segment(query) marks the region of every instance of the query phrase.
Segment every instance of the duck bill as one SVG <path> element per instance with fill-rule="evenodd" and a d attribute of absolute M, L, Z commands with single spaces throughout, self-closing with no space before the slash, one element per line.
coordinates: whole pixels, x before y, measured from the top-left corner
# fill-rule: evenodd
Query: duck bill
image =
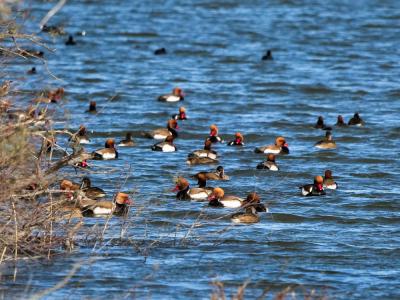
<path fill-rule="evenodd" d="M 170 191 L 174 192 L 178 192 L 179 190 L 179 186 L 177 186 L 179 185 L 175 186 L 175 188 Z"/>
<path fill-rule="evenodd" d="M 208 196 L 208 201 L 211 201 L 216 199 L 216 196 L 212 194 L 213 195 Z"/>
<path fill-rule="evenodd" d="M 288 148 L 289 146 L 287 142 L 286 144 L 285 142 L 284 147 Z"/>

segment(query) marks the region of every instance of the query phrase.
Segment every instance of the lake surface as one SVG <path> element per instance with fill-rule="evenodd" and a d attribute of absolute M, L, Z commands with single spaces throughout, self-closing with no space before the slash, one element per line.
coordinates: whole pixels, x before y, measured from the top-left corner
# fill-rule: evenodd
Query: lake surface
<path fill-rule="evenodd" d="M 400 71 L 400 2 L 395 0 L 381 1 L 210 1 L 99 1 L 70 1 L 48 24 L 62 24 L 67 32 L 86 31 L 86 36 L 76 36 L 77 46 L 64 46 L 65 37 L 52 37 L 45 33 L 38 34 L 54 52 L 44 49 L 48 68 L 58 81 L 49 74 L 45 65 L 37 61 L 19 59 L 4 67 L 16 81 L 15 88 L 26 90 L 65 87 L 67 96 L 60 104 L 51 107 L 57 111 L 56 128 L 75 128 L 84 123 L 91 132 L 91 144 L 85 148 L 89 151 L 103 147 L 105 138 L 122 139 L 127 131 L 133 132 L 138 147 L 120 149 L 120 159 L 113 161 L 93 162 L 91 178 L 94 185 L 106 189 L 109 199 L 122 184 L 122 191 L 133 191 L 134 204 L 127 219 L 112 218 L 105 235 L 105 243 L 99 246 L 84 240 L 74 252 L 48 261 L 20 262 L 16 281 L 12 282 L 13 266 L 2 269 L 1 293 L 5 299 L 22 298 L 52 287 L 66 277 L 74 266 L 79 267 L 66 285 L 47 295 L 46 299 L 119 299 L 123 298 L 176 299 L 208 299 L 213 291 L 212 281 L 223 281 L 227 295 L 234 294 L 239 286 L 248 280 L 245 297 L 254 300 L 267 289 L 271 290 L 267 297 L 291 285 L 298 295 L 315 288 L 316 293 L 336 299 L 392 299 L 400 297 L 400 207 L 399 203 Z M 172 191 L 174 176 L 181 175 L 187 178 L 201 170 L 213 170 L 217 165 L 189 167 L 184 161 L 190 150 L 201 149 L 212 123 L 217 124 L 223 138 L 230 141 L 237 130 L 245 136 L 246 147 L 236 148 L 221 144 L 214 146 L 231 181 L 208 183 L 212 186 L 220 185 L 227 193 L 245 197 L 250 191 L 257 191 L 271 212 L 261 215 L 261 223 L 247 226 L 231 224 L 231 210 L 209 208 L 205 203 L 177 201 Z M 140 132 L 164 126 L 170 115 L 177 113 L 179 105 L 185 105 L 189 120 L 179 123 L 178 153 L 154 153 L 149 148 L 155 141 L 142 138 Z M 357 110 L 366 123 L 364 127 L 334 128 L 333 132 L 338 148 L 332 151 L 318 150 L 312 146 L 326 133 L 312 127 L 320 115 L 332 126 L 341 113 L 347 121 Z M 280 172 L 256 171 L 256 166 L 265 156 L 252 152 L 256 146 L 272 144 L 278 135 L 286 137 L 291 153 L 277 158 Z M 322 197 L 302 197 L 297 186 L 312 182 L 314 175 L 323 175 L 324 169 L 331 169 L 340 188 Z M 55 3 L 26 1 L 30 14 L 25 24 L 33 32 L 38 32 L 38 22 Z M 187 94 L 183 103 L 161 103 L 155 100 L 158 95 L 168 93 L 177 85 Z M 98 236 L 106 222 L 100 218 L 89 218 L 84 220 L 86 228 L 98 224 L 91 237 Z M 85 113 L 90 100 L 96 100 L 101 113 L 92 116 Z M 69 177 L 77 181 L 86 174 L 66 169 Z M 272 49 L 273 61 L 260 61 L 266 49 Z M 155 56 L 152 51 L 162 47 L 167 48 L 167 55 Z M 25 72 L 35 65 L 39 74 L 29 77 Z"/>

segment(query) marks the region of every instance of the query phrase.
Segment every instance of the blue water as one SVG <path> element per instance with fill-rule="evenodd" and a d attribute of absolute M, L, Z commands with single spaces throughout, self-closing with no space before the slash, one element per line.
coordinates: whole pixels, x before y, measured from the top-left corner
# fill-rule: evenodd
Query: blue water
<path fill-rule="evenodd" d="M 80 266 L 65 286 L 46 295 L 47 299 L 82 298 L 111 299 L 132 298 L 169 299 L 208 299 L 213 291 L 212 281 L 223 281 L 228 296 L 235 293 L 239 285 L 249 282 L 245 292 L 246 299 L 256 299 L 267 289 L 272 289 L 267 298 L 289 286 L 293 287 L 298 295 L 311 290 L 334 299 L 399 299 L 400 269 L 399 140 L 400 85 L 399 44 L 400 5 L 399 1 L 245 1 L 138 1 L 70 1 L 49 23 L 63 25 L 68 33 L 86 30 L 86 36 L 76 36 L 77 46 L 64 46 L 67 36 L 53 37 L 45 33 L 38 34 L 52 51 L 44 49 L 47 66 L 40 61 L 19 59 L 8 62 L 3 69 L 15 79 L 15 89 L 36 91 L 63 86 L 66 91 L 65 100 L 53 107 L 56 117 L 54 128 L 76 129 L 82 123 L 91 131 L 91 144 L 86 147 L 87 151 L 101 148 L 106 138 L 122 139 L 127 131 L 131 131 L 137 144 L 134 148 L 121 148 L 119 160 L 93 162 L 91 178 L 94 185 L 103 187 L 111 198 L 115 190 L 123 183 L 122 190 L 131 192 L 135 202 L 127 219 L 112 218 L 106 231 L 104 244 L 93 244 L 90 238 L 102 231 L 105 219 L 87 217 L 75 250 L 50 261 L 37 260 L 19 263 L 16 282 L 12 281 L 13 265 L 2 269 L 1 293 L 6 298 L 25 298 L 53 286 L 65 277 L 74 266 Z M 210 209 L 205 203 L 177 201 L 172 191 L 174 176 L 181 175 L 187 178 L 198 171 L 212 169 L 217 166 L 189 166 L 184 162 L 188 153 L 201 147 L 212 123 L 218 124 L 221 136 L 230 141 L 237 130 L 244 134 L 246 146 L 239 149 L 220 144 L 215 147 L 231 180 L 226 182 L 209 182 L 212 186 L 221 185 L 228 194 L 243 196 L 256 190 L 271 212 L 261 215 L 261 222 L 250 226 L 234 225 L 230 222 L 231 209 Z M 181 123 L 176 153 L 154 153 L 149 148 L 155 141 L 142 138 L 141 132 L 163 126 L 182 104 L 187 108 L 188 120 Z M 365 121 L 365 127 L 334 128 L 333 132 L 338 148 L 332 151 L 317 150 L 312 145 L 326 134 L 312 127 L 320 115 L 332 126 L 341 113 L 347 122 L 357 110 Z M 280 172 L 257 171 L 255 166 L 265 158 L 253 152 L 254 147 L 271 144 L 281 134 L 289 144 L 291 155 L 276 158 Z M 325 169 L 331 169 L 340 188 L 322 197 L 302 198 L 297 186 L 311 182 L 314 175 L 322 175 Z M 31 11 L 24 24 L 31 32 L 38 32 L 38 22 L 55 3 L 34 1 L 23 3 Z M 177 85 L 187 94 L 183 103 L 171 104 L 156 102 L 157 96 L 169 92 Z M 93 116 L 85 113 L 90 100 L 96 100 L 101 113 Z M 67 177 L 79 181 L 85 174 L 66 169 Z M 260 61 L 266 49 L 272 49 L 273 61 Z M 167 55 L 155 56 L 152 51 L 162 47 L 167 48 Z M 29 77 L 25 71 L 35 65 L 39 74 Z"/>

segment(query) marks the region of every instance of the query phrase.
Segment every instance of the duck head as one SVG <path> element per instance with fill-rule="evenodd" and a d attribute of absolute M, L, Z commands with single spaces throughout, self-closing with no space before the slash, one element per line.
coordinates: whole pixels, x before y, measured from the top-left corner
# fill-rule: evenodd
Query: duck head
<path fill-rule="evenodd" d="M 210 127 L 210 136 L 218 136 L 218 127 L 214 124 L 213 123 Z"/>
<path fill-rule="evenodd" d="M 89 112 L 96 112 L 96 101 L 90 101 L 89 108 Z"/>
<path fill-rule="evenodd" d="M 343 124 L 344 125 L 345 124 L 344 119 L 342 115 L 338 115 L 337 120 L 337 124 Z"/>
<path fill-rule="evenodd" d="M 240 132 L 236 132 L 238 133 L 235 133 L 235 143 L 238 144 L 242 144 L 244 142 L 244 138 L 242 134 Z"/>
<path fill-rule="evenodd" d="M 115 149 L 115 143 L 114 139 L 107 139 L 105 143 L 105 148 L 111 148 Z"/>
<path fill-rule="evenodd" d="M 284 147 L 288 148 L 289 145 L 286 142 L 285 138 L 280 136 L 281 137 L 277 137 L 275 143 L 275 145 L 282 147 Z"/>
<path fill-rule="evenodd" d="M 182 89 L 178 87 L 176 87 L 172 90 L 172 94 L 175 96 L 179 97 L 183 97 L 186 95 L 184 94 Z"/>
<path fill-rule="evenodd" d="M 268 154 L 267 157 L 267 161 L 274 162 L 275 162 L 276 156 L 273 154 Z"/>
<path fill-rule="evenodd" d="M 130 132 L 126 133 L 126 139 L 127 141 L 131 141 L 132 139 L 132 134 L 133 133 Z"/>
<path fill-rule="evenodd" d="M 65 179 L 61 181 L 60 185 L 60 189 L 63 190 L 69 191 L 71 190 L 75 190 L 74 185 L 70 180 L 67 180 Z"/>
<path fill-rule="evenodd" d="M 167 127 L 170 131 L 172 129 L 177 130 L 179 129 L 178 125 L 177 120 L 176 120 L 172 118 L 170 120 L 169 119 L 167 123 Z"/>
<path fill-rule="evenodd" d="M 189 182 L 184 178 L 180 176 L 175 180 L 176 185 L 174 189 L 171 191 L 176 192 L 183 191 L 189 188 Z"/>
<path fill-rule="evenodd" d="M 186 111 L 185 106 L 184 108 L 183 106 L 179 108 L 179 117 L 182 121 L 182 119 L 186 119 Z"/>
<path fill-rule="evenodd" d="M 199 188 L 205 188 L 206 186 L 207 178 L 205 174 L 201 173 L 197 176 Z"/>
<path fill-rule="evenodd" d="M 115 202 L 120 205 L 129 205 L 133 204 L 133 203 L 129 197 L 129 195 L 125 193 L 119 192 L 118 192 L 115 198 Z"/>
<path fill-rule="evenodd" d="M 87 177 L 86 176 L 82 178 L 81 189 L 90 188 L 91 186 L 91 180 Z"/>
<path fill-rule="evenodd" d="M 318 175 L 314 177 L 314 187 L 315 187 L 317 191 L 322 191 L 323 189 L 323 177 Z"/>
<path fill-rule="evenodd" d="M 219 166 L 216 168 L 216 172 L 220 178 L 223 178 L 224 176 L 224 170 L 223 166 Z"/>
<path fill-rule="evenodd" d="M 333 179 L 332 175 L 332 171 L 330 170 L 325 170 L 325 171 L 324 175 L 325 179 Z"/>
<path fill-rule="evenodd" d="M 78 132 L 79 137 L 80 136 L 82 136 L 86 135 L 87 131 L 86 133 L 86 127 L 84 125 L 80 125 Z"/>
<path fill-rule="evenodd" d="M 212 193 L 208 198 L 209 201 L 218 200 L 223 198 L 224 196 L 224 190 L 221 188 L 218 187 L 214 188 Z"/>
<path fill-rule="evenodd" d="M 324 121 L 322 116 L 319 116 L 317 120 L 316 126 L 321 127 L 325 126 L 324 125 Z"/>
<path fill-rule="evenodd" d="M 327 141 L 332 141 L 332 135 L 330 131 L 326 131 L 326 133 L 325 137 Z"/>

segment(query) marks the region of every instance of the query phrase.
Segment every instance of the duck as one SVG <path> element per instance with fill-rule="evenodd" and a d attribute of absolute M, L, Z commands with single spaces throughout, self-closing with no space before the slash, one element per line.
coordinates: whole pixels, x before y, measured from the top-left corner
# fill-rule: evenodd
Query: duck
<path fill-rule="evenodd" d="M 324 120 L 322 116 L 319 116 L 315 125 L 314 124 L 314 128 L 318 129 L 327 130 L 332 130 L 332 128 L 328 126 L 325 125 Z"/>
<path fill-rule="evenodd" d="M 218 166 L 214 172 L 200 172 L 194 175 L 193 178 L 198 178 L 200 174 L 203 174 L 206 178 L 208 180 L 228 180 L 230 179 L 229 176 L 225 175 L 224 169 L 223 166 Z"/>
<path fill-rule="evenodd" d="M 212 142 L 208 139 L 206 139 L 204 145 L 204 149 L 202 150 L 196 150 L 188 154 L 188 157 L 199 157 L 197 158 L 207 157 L 216 160 L 218 155 L 216 151 L 212 150 L 211 149 Z"/>
<path fill-rule="evenodd" d="M 177 151 L 177 147 L 173 144 L 174 138 L 174 136 L 170 135 L 168 136 L 167 136 L 164 142 L 160 142 L 155 144 L 151 147 L 152 151 L 173 152 Z"/>
<path fill-rule="evenodd" d="M 333 140 L 332 135 L 330 131 L 326 131 L 326 134 L 324 139 L 315 143 L 314 147 L 321 149 L 336 149 L 336 142 Z"/>
<path fill-rule="evenodd" d="M 239 132 L 235 133 L 235 138 L 234 140 L 227 143 L 228 146 L 244 146 L 244 139 L 243 135 Z"/>
<path fill-rule="evenodd" d="M 86 127 L 84 125 L 80 125 L 79 129 L 76 135 L 76 137 L 79 141 L 80 144 L 89 144 L 90 142 L 90 140 L 87 133 Z"/>
<path fill-rule="evenodd" d="M 325 195 L 326 193 L 324 190 L 323 185 L 323 181 L 324 181 L 322 176 L 315 176 L 314 178 L 314 182 L 313 184 L 309 184 L 299 187 L 303 196 L 316 196 Z"/>
<path fill-rule="evenodd" d="M 223 142 L 222 138 L 218 136 L 218 127 L 214 124 L 213 123 L 210 127 L 210 133 L 208 139 L 213 143 Z"/>
<path fill-rule="evenodd" d="M 186 163 L 190 165 L 203 164 L 215 164 L 219 162 L 217 159 L 213 159 L 209 157 L 188 157 L 186 161 Z"/>
<path fill-rule="evenodd" d="M 29 75 L 33 75 L 38 73 L 37 72 L 36 67 L 33 67 L 27 71 L 28 76 Z"/>
<path fill-rule="evenodd" d="M 67 191 L 75 191 L 80 189 L 81 185 L 82 184 L 79 184 L 67 179 L 63 179 L 60 183 L 60 190 Z"/>
<path fill-rule="evenodd" d="M 349 120 L 348 125 L 360 126 L 364 126 L 364 122 L 359 115 L 359 114 L 360 113 L 356 112 L 353 117 Z"/>
<path fill-rule="evenodd" d="M 326 170 L 324 174 L 323 187 L 327 188 L 328 189 L 337 189 L 338 185 L 337 184 L 334 180 L 332 175 L 332 171 L 330 170 Z"/>
<path fill-rule="evenodd" d="M 242 203 L 242 207 L 245 208 L 252 206 L 255 208 L 256 212 L 268 212 L 268 208 L 262 203 L 261 202 L 260 197 L 257 192 L 252 192 L 248 194 L 246 198 Z"/>
<path fill-rule="evenodd" d="M 97 113 L 97 109 L 96 105 L 97 105 L 96 101 L 90 101 L 88 110 L 85 111 L 88 113 Z"/>
<path fill-rule="evenodd" d="M 180 108 L 179 106 L 179 113 L 174 115 L 173 114 L 173 119 L 178 120 L 187 120 L 186 111 L 185 107 L 181 106 Z"/>
<path fill-rule="evenodd" d="M 182 177 L 178 177 L 176 181 L 176 186 L 173 191 L 173 192 L 177 192 L 176 197 L 179 200 L 207 200 L 209 196 L 212 192 L 212 189 L 204 187 L 194 188 L 190 188 L 189 182 L 184 178 Z"/>
<path fill-rule="evenodd" d="M 5 80 L 0 86 L 0 97 L 4 97 L 8 95 L 9 92 L 11 87 L 11 83 L 14 81 L 10 80 Z"/>
<path fill-rule="evenodd" d="M 36 57 L 37 58 L 42 58 L 44 57 L 44 53 L 43 51 L 39 51 L 32 49 L 20 49 L 16 51 L 16 55 L 17 54 L 26 58 Z"/>
<path fill-rule="evenodd" d="M 276 138 L 275 143 L 274 145 L 271 145 L 260 147 L 255 148 L 255 153 L 261 153 L 270 154 L 268 153 L 277 154 L 289 154 L 289 150 L 288 145 L 284 137 L 279 136 L 279 137 Z"/>
<path fill-rule="evenodd" d="M 225 193 L 223 189 L 219 187 L 215 187 L 217 188 L 214 188 L 211 194 L 208 198 L 210 206 L 217 207 L 238 208 L 242 206 L 244 199 L 241 198 L 236 196 L 225 196 Z"/>
<path fill-rule="evenodd" d="M 271 50 L 267 50 L 265 54 L 262 56 L 262 60 L 273 60 L 272 53 L 272 51 Z"/>
<path fill-rule="evenodd" d="M 107 160 L 114 159 L 118 158 L 118 153 L 115 147 L 115 141 L 112 139 L 107 139 L 105 143 L 105 148 L 93 151 L 92 153 L 93 155 L 93 159 L 103 160 Z"/>
<path fill-rule="evenodd" d="M 118 192 L 115 197 L 113 201 L 99 201 L 91 199 L 82 199 L 78 204 L 84 216 L 91 216 L 109 215 L 111 214 L 119 216 L 123 216 L 127 214 L 129 210 L 129 206 L 132 202 L 127 193 Z"/>
<path fill-rule="evenodd" d="M 248 224 L 258 223 L 260 219 L 259 215 L 258 215 L 255 207 L 254 206 L 250 206 L 246 208 L 245 207 L 245 211 L 236 213 L 231 216 L 231 221 L 235 223 L 239 223 Z"/>
<path fill-rule="evenodd" d="M 125 139 L 120 141 L 118 144 L 118 146 L 123 147 L 130 147 L 135 146 L 135 142 L 132 139 L 132 134 L 131 132 L 127 132 L 126 135 Z"/>
<path fill-rule="evenodd" d="M 278 171 L 279 169 L 275 161 L 276 157 L 274 154 L 270 153 L 267 156 L 267 160 L 258 164 L 257 167 L 257 169 L 268 169 L 272 171 Z"/>
<path fill-rule="evenodd" d="M 336 124 L 334 125 L 337 126 L 342 127 L 346 127 L 347 125 L 344 120 L 343 116 L 342 115 L 338 115 Z"/>
<path fill-rule="evenodd" d="M 174 102 L 183 101 L 185 96 L 181 88 L 177 87 L 176 87 L 172 90 L 172 94 L 170 94 L 162 95 L 158 97 L 158 101 L 167 102 Z"/>
<path fill-rule="evenodd" d="M 68 39 L 65 43 L 65 45 L 69 46 L 74 45 L 76 45 L 76 41 L 74 39 L 72 35 L 69 35 Z"/>
<path fill-rule="evenodd" d="M 58 26 L 53 25 L 47 26 L 48 25 L 44 25 L 41 27 L 41 31 L 44 32 L 46 32 L 52 35 L 64 35 L 65 33 L 63 28 Z"/>
<path fill-rule="evenodd" d="M 47 92 L 47 96 L 42 96 L 35 99 L 36 102 L 39 103 L 58 103 L 58 101 L 62 99 L 65 93 L 65 92 L 64 88 L 61 87 L 54 90 Z"/>
<path fill-rule="evenodd" d="M 144 133 L 144 136 L 148 138 L 156 139 L 161 140 L 165 140 L 167 136 L 171 135 L 175 138 L 179 136 L 178 135 L 177 131 L 179 128 L 177 121 L 174 119 L 170 119 L 167 123 L 167 127 L 165 128 L 159 128 L 147 133 Z"/>
<path fill-rule="evenodd" d="M 106 196 L 106 194 L 104 190 L 100 188 L 91 186 L 91 181 L 87 176 L 83 177 L 82 182 L 80 186 L 80 189 L 84 192 L 85 196 L 91 199 L 93 199 L 102 198 Z"/>
<path fill-rule="evenodd" d="M 159 48 L 158 50 L 157 48 L 154 52 L 154 55 L 163 55 L 167 54 L 167 52 L 165 48 Z"/>

